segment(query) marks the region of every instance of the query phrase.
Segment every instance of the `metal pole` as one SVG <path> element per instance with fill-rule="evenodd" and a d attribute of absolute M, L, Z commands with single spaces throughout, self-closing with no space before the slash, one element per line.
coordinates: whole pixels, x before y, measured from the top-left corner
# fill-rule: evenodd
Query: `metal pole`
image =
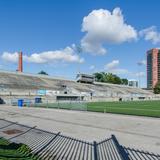
<path fill-rule="evenodd" d="M 93 142 L 94 152 L 94 160 L 98 160 L 97 147 L 97 142 L 95 141 Z"/>

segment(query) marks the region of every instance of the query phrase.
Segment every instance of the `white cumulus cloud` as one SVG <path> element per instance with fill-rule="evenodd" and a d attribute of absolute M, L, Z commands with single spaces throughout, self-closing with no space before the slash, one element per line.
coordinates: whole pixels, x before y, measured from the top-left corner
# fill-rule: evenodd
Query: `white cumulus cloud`
<path fill-rule="evenodd" d="M 18 60 L 18 52 L 11 53 L 7 52 L 3 52 L 2 56 L 1 56 L 3 60 L 13 63 L 16 63 Z"/>
<path fill-rule="evenodd" d="M 105 65 L 105 69 L 108 70 L 116 68 L 119 64 L 119 60 L 113 60 L 113 61 Z"/>
<path fill-rule="evenodd" d="M 82 28 L 82 32 L 86 32 L 86 35 L 82 38 L 81 43 L 82 49 L 86 52 L 94 54 L 100 54 L 102 55 L 106 53 L 107 51 L 103 46 L 103 44 L 108 43 L 117 44 L 137 39 L 137 32 L 132 26 L 125 23 L 122 13 L 120 8 L 116 8 L 111 12 L 109 11 L 104 9 L 94 10 L 87 16 L 83 18 Z"/>
<path fill-rule="evenodd" d="M 65 49 L 52 51 L 47 51 L 39 53 L 34 53 L 30 55 L 26 55 L 26 53 L 23 57 L 24 61 L 31 63 L 38 63 L 40 64 L 45 63 L 49 63 L 57 61 L 72 63 L 83 63 L 84 61 L 84 59 L 79 56 L 79 55 L 75 53 L 74 49 L 71 47 L 66 47 Z M 18 60 L 18 54 L 17 52 L 13 53 L 5 52 L 2 55 L 2 59 L 6 61 L 13 62 L 17 62 Z"/>
<path fill-rule="evenodd" d="M 156 27 L 155 26 L 151 26 L 151 27 L 141 30 L 139 33 L 142 38 L 143 36 L 146 41 L 150 41 L 154 44 L 160 43 L 160 33 L 158 32 Z"/>
<path fill-rule="evenodd" d="M 113 60 L 112 62 L 108 63 L 104 66 L 104 70 L 111 73 L 116 74 L 120 74 L 118 75 L 123 74 L 128 74 L 129 72 L 127 69 L 119 68 L 119 64 L 120 64 L 119 60 Z"/>

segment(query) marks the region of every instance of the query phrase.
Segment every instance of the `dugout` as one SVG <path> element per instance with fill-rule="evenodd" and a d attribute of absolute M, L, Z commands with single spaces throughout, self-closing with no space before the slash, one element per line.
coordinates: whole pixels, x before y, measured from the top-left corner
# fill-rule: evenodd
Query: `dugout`
<path fill-rule="evenodd" d="M 84 100 L 84 96 L 76 95 L 57 95 L 56 98 L 57 101 L 83 101 Z"/>

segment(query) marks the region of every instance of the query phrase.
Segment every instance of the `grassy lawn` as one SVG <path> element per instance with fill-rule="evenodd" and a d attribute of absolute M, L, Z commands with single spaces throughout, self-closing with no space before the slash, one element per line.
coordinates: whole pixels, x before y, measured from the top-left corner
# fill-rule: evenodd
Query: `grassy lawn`
<path fill-rule="evenodd" d="M 33 160 L 37 159 L 34 157 L 33 159 L 33 154 L 32 156 L 31 151 L 28 146 L 27 146 L 23 144 L 10 143 L 10 142 L 2 138 L 0 138 L 0 160 Z"/>
<path fill-rule="evenodd" d="M 116 113 L 121 114 L 135 115 L 144 116 L 156 117 L 160 117 L 160 101 L 130 101 L 126 102 L 98 102 L 88 103 L 87 106 L 87 110 L 91 111 L 102 112 Z"/>
<path fill-rule="evenodd" d="M 56 108 L 63 109 L 84 110 L 96 112 L 105 112 L 119 114 L 135 115 L 142 116 L 159 117 L 160 119 L 160 101 L 128 101 L 124 102 L 99 102 L 81 103 L 59 103 L 51 103 L 45 104 L 43 103 L 39 104 L 35 104 L 34 107 L 51 108 Z"/>

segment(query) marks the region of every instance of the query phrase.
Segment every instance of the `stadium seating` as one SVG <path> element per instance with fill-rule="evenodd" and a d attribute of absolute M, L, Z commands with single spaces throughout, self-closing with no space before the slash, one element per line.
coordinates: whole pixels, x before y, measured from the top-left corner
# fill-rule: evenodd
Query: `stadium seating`
<path fill-rule="evenodd" d="M 92 92 L 94 98 L 95 97 L 152 97 L 153 95 L 154 94 L 149 91 L 138 88 L 135 88 L 127 86 L 121 85 L 117 85 L 113 84 L 96 82 L 93 84 L 89 84 L 79 83 L 73 80 L 69 80 L 67 79 L 54 77 L 43 75 L 37 75 L 21 73 L 16 72 L 12 72 L 0 71 L 0 87 L 1 91 L 4 90 L 14 91 L 21 92 L 19 91 L 25 92 L 30 91 L 31 93 L 36 91 L 37 90 L 43 89 L 57 91 L 62 91 L 65 89 L 61 86 L 66 86 L 70 93 L 75 94 L 82 94 L 86 96 L 90 96 Z"/>

